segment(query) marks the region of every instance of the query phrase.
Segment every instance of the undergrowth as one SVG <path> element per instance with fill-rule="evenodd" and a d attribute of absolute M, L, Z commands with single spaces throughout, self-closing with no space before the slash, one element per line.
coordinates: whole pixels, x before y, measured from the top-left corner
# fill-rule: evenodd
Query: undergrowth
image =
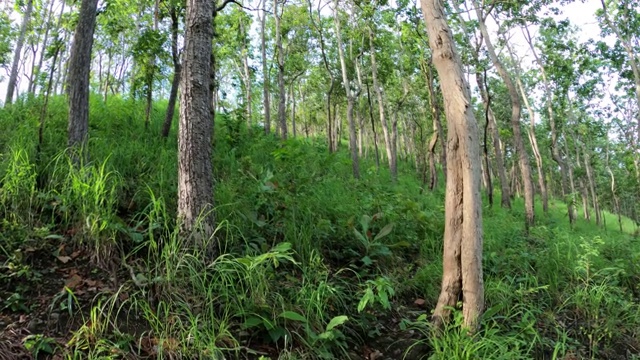
<path fill-rule="evenodd" d="M 260 127 L 248 128 L 236 113 L 217 116 L 214 158 L 217 230 L 223 254 L 213 260 L 193 247 L 191 239 L 179 236 L 175 222 L 177 175 L 175 130 L 166 141 L 158 136 L 166 104 L 156 104 L 148 131 L 141 120 L 143 105 L 112 96 L 107 104 L 91 98 L 90 160 L 77 168 L 65 152 L 66 106 L 62 98 L 51 98 L 42 145 L 37 144 L 39 100 L 21 101 L 0 111 L 0 166 L 1 258 L 0 291 L 4 313 L 28 313 L 35 305 L 27 300 L 34 288 L 43 285 L 43 271 L 29 254 L 36 253 L 56 261 L 93 264 L 92 274 L 104 271 L 111 284 L 89 299 L 68 280 L 47 303 L 49 314 L 69 313 L 72 335 L 59 337 L 51 328 L 25 338 L 24 344 L 33 354 L 58 353 L 69 359 L 150 358 L 362 359 L 377 351 L 386 358 L 429 359 L 613 359 L 638 358 L 640 247 L 632 234 L 636 227 L 626 218 L 622 234 L 612 224 L 606 230 L 582 220 L 570 229 L 564 203 L 552 201 L 549 214 L 537 213 L 538 224 L 525 234 L 520 199 L 514 201 L 514 211 L 484 206 L 484 266 L 487 309 L 479 332 L 470 337 L 463 328 L 458 308 L 444 331 L 433 329 L 428 320 L 440 291 L 444 189 L 424 193 L 410 162 L 402 162 L 399 180 L 395 185 L 384 167 L 378 173 L 372 159 L 362 159 L 362 180 L 353 180 L 347 151 L 330 154 L 322 139 L 295 138 L 284 142 L 264 135 Z"/>

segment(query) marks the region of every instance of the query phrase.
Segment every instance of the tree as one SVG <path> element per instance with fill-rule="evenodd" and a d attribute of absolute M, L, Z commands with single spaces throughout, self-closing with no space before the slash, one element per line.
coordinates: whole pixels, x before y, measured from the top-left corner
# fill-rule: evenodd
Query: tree
<path fill-rule="evenodd" d="M 511 122 L 516 150 L 518 154 L 518 160 L 523 181 L 525 202 L 525 224 L 527 229 L 535 224 L 534 200 L 534 189 L 531 177 L 531 170 L 528 158 L 522 138 L 520 126 L 521 106 L 519 94 L 515 85 L 505 67 L 499 59 L 491 40 L 485 22 L 485 15 L 477 1 L 473 1 L 480 28 L 490 58 L 494 66 L 507 87 L 511 101 Z"/>
<path fill-rule="evenodd" d="M 440 326 L 450 316 L 450 308 L 456 306 L 458 299 L 462 298 L 463 304 L 464 325 L 472 332 L 477 329 L 479 317 L 484 309 L 484 293 L 482 267 L 482 205 L 480 195 L 480 174 L 479 135 L 477 123 L 471 108 L 469 88 L 463 73 L 460 59 L 454 45 L 451 30 L 447 23 L 442 4 L 439 0 L 421 0 L 421 5 L 433 54 L 432 58 L 440 79 L 440 85 L 445 103 L 445 112 L 448 124 L 447 145 L 447 177 L 445 205 L 445 223 L 442 288 L 433 317 L 435 323 Z"/>
<path fill-rule="evenodd" d="M 79 147 L 86 157 L 86 143 L 88 139 L 89 107 L 89 95 L 91 54 L 93 42 L 93 36 L 95 28 L 98 0 L 82 0 L 80 10 L 69 61 L 68 87 L 69 109 L 68 136 L 68 147 Z"/>
<path fill-rule="evenodd" d="M 33 0 L 28 0 L 26 9 L 23 16 L 23 20 L 21 26 L 14 54 L 10 75 L 9 82 L 7 86 L 7 91 L 5 100 L 5 104 L 9 104 L 12 103 L 15 89 L 18 77 L 18 71 L 20 60 L 22 53 L 22 49 L 24 42 L 28 26 L 31 19 L 31 15 L 33 7 Z"/>
<path fill-rule="evenodd" d="M 334 20 L 336 33 L 336 37 L 343 81 L 343 86 L 345 90 L 347 98 L 347 115 L 349 127 L 349 140 L 352 162 L 352 166 L 354 178 L 358 179 L 360 177 L 359 166 L 358 151 L 356 141 L 356 132 L 354 116 L 354 107 L 355 101 L 359 93 L 351 89 L 351 82 L 348 75 L 346 62 L 344 52 L 342 48 L 342 44 L 340 26 L 340 18 L 338 10 L 338 0 L 336 0 L 334 6 Z"/>
<path fill-rule="evenodd" d="M 213 210 L 214 203 L 212 165 L 211 161 L 213 128 L 211 86 L 211 72 L 214 6 L 210 0 L 188 0 L 186 7 L 186 26 L 183 61 L 181 78 L 180 115 L 178 134 L 178 217 L 182 233 L 194 235 L 198 246 L 204 246 L 213 234 L 215 221 Z M 213 251 L 213 247 L 206 250 Z"/>

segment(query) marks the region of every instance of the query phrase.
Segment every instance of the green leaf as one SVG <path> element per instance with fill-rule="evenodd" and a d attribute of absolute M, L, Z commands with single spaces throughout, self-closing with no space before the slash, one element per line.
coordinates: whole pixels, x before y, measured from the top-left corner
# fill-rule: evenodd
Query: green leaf
<path fill-rule="evenodd" d="M 306 323 L 307 319 L 302 315 L 296 312 L 292 311 L 285 311 L 278 316 L 289 320 L 302 322 Z"/>
<path fill-rule="evenodd" d="M 262 319 L 258 317 L 253 316 L 248 318 L 247 318 L 243 324 L 243 328 L 246 329 L 251 328 L 262 325 L 263 324 L 263 320 Z"/>
<path fill-rule="evenodd" d="M 373 261 L 369 256 L 365 256 L 361 258 L 361 260 L 365 266 L 369 266 L 373 264 Z"/>
<path fill-rule="evenodd" d="M 374 241 L 377 241 L 383 238 L 388 235 L 392 230 L 394 226 L 394 224 L 393 223 L 389 223 L 375 236 Z"/>
<path fill-rule="evenodd" d="M 318 339 L 319 338 L 323 340 L 332 340 L 336 337 L 335 336 L 333 331 L 327 331 L 318 335 Z"/>
<path fill-rule="evenodd" d="M 335 328 L 335 327 L 343 324 L 350 319 L 345 315 L 340 315 L 340 316 L 333 317 L 327 326 L 326 327 L 326 331 L 328 332 Z"/>

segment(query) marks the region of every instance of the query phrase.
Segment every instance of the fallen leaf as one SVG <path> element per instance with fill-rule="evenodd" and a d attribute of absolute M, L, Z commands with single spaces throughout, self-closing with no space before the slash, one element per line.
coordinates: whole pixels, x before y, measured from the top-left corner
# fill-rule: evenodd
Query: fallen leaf
<path fill-rule="evenodd" d="M 68 256 L 57 256 L 57 259 L 63 263 L 65 264 L 70 261 L 72 260 L 72 258 Z"/>
<path fill-rule="evenodd" d="M 369 360 L 376 360 L 383 357 L 383 353 L 378 350 L 374 350 L 374 352 L 370 353 L 369 356 Z"/>
<path fill-rule="evenodd" d="M 79 275 L 75 274 L 74 275 L 67 279 L 65 283 L 65 286 L 71 289 L 73 289 L 77 287 L 83 280 Z"/>
<path fill-rule="evenodd" d="M 85 278 L 84 283 L 90 287 L 95 287 L 97 285 L 97 281 L 90 279 L 86 279 Z"/>
<path fill-rule="evenodd" d="M 414 301 L 414 305 L 419 306 L 424 306 L 426 302 L 424 299 L 419 298 Z"/>
<path fill-rule="evenodd" d="M 70 255 L 72 259 L 74 259 L 78 257 L 81 253 L 81 250 L 77 250 L 75 251 Z"/>

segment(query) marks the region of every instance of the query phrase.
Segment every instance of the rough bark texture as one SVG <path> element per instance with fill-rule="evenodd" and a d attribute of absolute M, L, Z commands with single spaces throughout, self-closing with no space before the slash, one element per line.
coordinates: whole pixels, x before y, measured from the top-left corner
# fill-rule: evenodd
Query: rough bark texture
<path fill-rule="evenodd" d="M 482 223 L 480 189 L 480 163 L 478 129 L 470 104 L 470 93 L 462 69 L 460 59 L 455 49 L 451 31 L 446 21 L 442 3 L 438 0 L 421 0 L 421 5 L 427 27 L 429 41 L 433 54 L 433 62 L 440 77 L 441 88 L 445 102 L 445 112 L 448 123 L 447 150 L 447 180 L 445 206 L 445 223 L 442 290 L 433 317 L 436 324 L 440 324 L 449 317 L 449 307 L 455 306 L 462 294 L 464 323 L 472 332 L 477 329 L 478 319 L 484 308 L 484 294 L 482 268 Z"/>
<path fill-rule="evenodd" d="M 213 29 L 212 24 L 213 2 L 205 0 L 188 0 L 186 10 L 186 27 L 181 85 L 180 117 L 178 133 L 178 217 L 183 234 L 194 235 L 198 246 L 206 246 L 209 251 L 215 250 L 211 243 L 206 243 L 212 236 L 214 228 L 213 203 L 212 150 L 213 120 L 212 116 L 211 77 L 211 66 Z"/>
<path fill-rule="evenodd" d="M 95 27 L 97 6 L 98 0 L 82 0 L 79 17 L 79 21 L 77 25 L 70 54 L 68 78 L 69 118 L 68 127 L 68 146 L 84 148 L 88 139 L 90 74 L 91 55 L 93 40 L 93 35 Z"/>
<path fill-rule="evenodd" d="M 491 41 L 489 35 L 484 19 L 484 15 L 477 1 L 474 1 L 474 5 L 478 19 L 481 32 L 483 36 L 486 47 L 492 62 L 507 87 L 510 96 L 512 109 L 511 118 L 511 123 L 513 130 L 514 138 L 514 142 L 518 155 L 519 164 L 523 182 L 525 203 L 525 215 L 526 213 L 525 224 L 527 229 L 535 224 L 534 202 L 534 192 L 529 161 L 524 145 L 520 127 L 520 120 L 521 106 L 518 92 L 514 83 L 506 69 L 499 59 Z"/>
<path fill-rule="evenodd" d="M 180 81 L 181 67 L 178 49 L 178 34 L 179 20 L 176 7 L 172 6 L 170 10 L 171 24 L 171 35 L 172 57 L 174 68 L 174 74 L 171 86 L 167 109 L 161 135 L 162 137 L 166 138 L 168 137 L 173 119 Z"/>
<path fill-rule="evenodd" d="M 26 35 L 26 31 L 31 19 L 31 15 L 33 7 L 33 0 L 29 0 L 24 15 L 14 53 L 10 75 L 9 80 L 7 87 L 7 91 L 5 100 L 5 104 L 9 104 L 12 103 L 18 76 L 18 71 L 20 60 L 22 53 L 22 49 Z"/>

